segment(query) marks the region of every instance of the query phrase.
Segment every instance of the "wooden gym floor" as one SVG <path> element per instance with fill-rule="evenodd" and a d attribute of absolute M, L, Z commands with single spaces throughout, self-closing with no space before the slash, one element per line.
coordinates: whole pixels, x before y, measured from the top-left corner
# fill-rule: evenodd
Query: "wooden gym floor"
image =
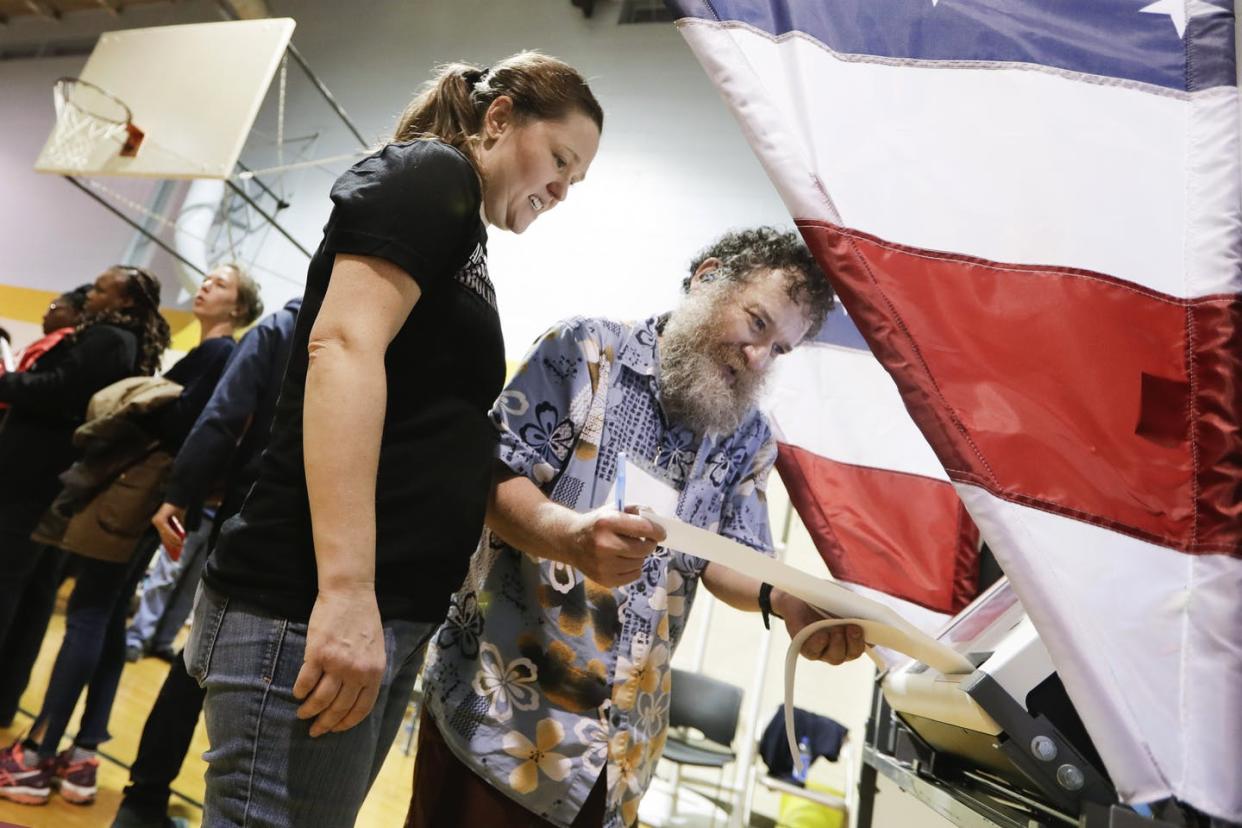
<path fill-rule="evenodd" d="M 128 780 L 127 766 L 133 761 L 144 723 L 170 666 L 161 660 L 150 658 L 126 665 L 108 728 L 114 737 L 101 747 L 98 798 L 92 806 L 69 805 L 54 792 L 47 806 L 25 806 L 0 799 L 0 825 L 9 824 L 31 828 L 109 828 Z M 411 789 L 413 758 L 401 752 L 407 736 L 403 727 L 355 824 L 361 828 L 389 828 L 403 824 Z M 0 730 L 0 743 L 7 744 L 20 737 L 38 711 L 64 631 L 64 603 L 71 585 L 66 583 L 54 614 L 19 714 L 10 730 Z M 208 745 L 201 717 L 192 748 L 174 785 L 170 814 L 186 818 L 194 828 L 200 825 L 205 765 L 201 758 Z M 76 730 L 81 702 L 70 725 L 70 733 Z"/>

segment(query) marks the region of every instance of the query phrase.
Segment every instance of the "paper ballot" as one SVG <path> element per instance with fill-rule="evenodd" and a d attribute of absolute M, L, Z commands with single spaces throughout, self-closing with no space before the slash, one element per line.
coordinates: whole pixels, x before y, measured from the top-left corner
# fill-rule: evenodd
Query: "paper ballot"
<path fill-rule="evenodd" d="M 943 675 L 968 674 L 976 669 L 964 656 L 918 629 L 888 607 L 851 591 L 840 585 L 812 575 L 766 556 L 727 538 L 649 509 L 641 509 L 640 514 L 663 528 L 668 536 L 664 546 L 716 563 L 777 587 L 836 617 L 863 627 L 866 643 L 895 650 L 926 664 Z"/>

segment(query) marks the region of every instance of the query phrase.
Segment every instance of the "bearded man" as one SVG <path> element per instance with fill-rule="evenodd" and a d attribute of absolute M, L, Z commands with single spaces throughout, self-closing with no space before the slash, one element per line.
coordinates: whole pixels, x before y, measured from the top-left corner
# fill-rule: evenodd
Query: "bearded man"
<path fill-rule="evenodd" d="M 782 616 L 791 635 L 821 616 L 791 595 L 684 552 L 659 547 L 664 531 L 639 515 L 614 509 L 618 469 L 624 465 L 632 500 L 745 544 L 763 554 L 772 554 L 765 490 L 777 449 L 769 423 L 755 406 L 771 362 L 816 333 L 833 303 L 832 291 L 807 250 L 794 234 L 763 228 L 728 234 L 695 258 L 684 286 L 687 295 L 676 311 L 638 323 L 576 318 L 560 323 L 539 340 L 492 410 L 499 432 L 498 469 L 487 517 L 488 528 L 445 622 L 433 636 L 427 659 L 424 709 L 408 825 L 420 828 L 488 825 L 627 826 L 636 824 L 638 805 L 661 754 L 668 723 L 671 655 L 681 637 L 699 580 L 717 597 L 740 609 Z M 862 630 L 851 626 L 817 633 L 805 645 L 802 655 L 836 664 L 859 655 L 863 650 Z"/>

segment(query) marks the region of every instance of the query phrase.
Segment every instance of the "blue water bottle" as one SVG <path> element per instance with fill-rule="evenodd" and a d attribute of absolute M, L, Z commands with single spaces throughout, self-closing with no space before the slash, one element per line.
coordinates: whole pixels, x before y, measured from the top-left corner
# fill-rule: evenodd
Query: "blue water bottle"
<path fill-rule="evenodd" d="M 809 735 L 804 735 L 800 739 L 798 744 L 802 767 L 802 771 L 794 770 L 793 775 L 795 782 L 804 787 L 812 760 Z"/>

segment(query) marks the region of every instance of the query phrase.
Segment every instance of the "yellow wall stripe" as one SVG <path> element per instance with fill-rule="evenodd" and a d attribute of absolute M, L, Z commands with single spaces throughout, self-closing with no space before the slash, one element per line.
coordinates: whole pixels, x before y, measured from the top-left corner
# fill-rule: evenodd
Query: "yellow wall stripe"
<path fill-rule="evenodd" d="M 39 325 L 49 304 L 58 294 L 54 292 L 17 286 L 0 284 L 0 316 Z M 162 308 L 161 313 L 168 322 L 172 333 L 171 350 L 185 352 L 197 345 L 200 333 L 197 322 L 191 312 L 176 309 Z"/>
<path fill-rule="evenodd" d="M 39 325 L 50 301 L 58 295 L 54 292 L 9 285 L 0 284 L 0 317 L 7 318 Z M 191 312 L 174 309 L 162 308 L 161 313 L 169 323 L 172 333 L 171 350 L 185 353 L 198 344 L 200 330 L 196 320 Z M 521 362 L 507 359 L 507 379 L 512 377 Z"/>

